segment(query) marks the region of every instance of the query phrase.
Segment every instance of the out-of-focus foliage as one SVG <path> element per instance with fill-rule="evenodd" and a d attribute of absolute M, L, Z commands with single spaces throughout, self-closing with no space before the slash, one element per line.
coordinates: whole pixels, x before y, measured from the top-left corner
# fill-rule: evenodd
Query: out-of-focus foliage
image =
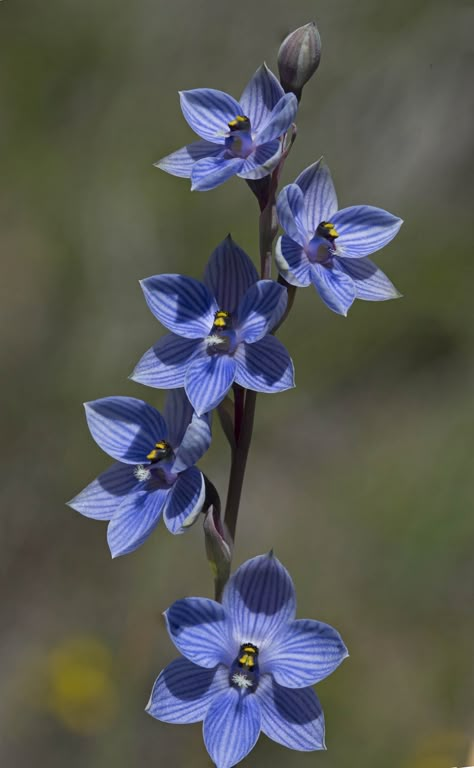
<path fill-rule="evenodd" d="M 472 10 L 467 3 L 320 0 L 275 4 L 240 1 L 237 10 L 224 3 L 138 0 L 134 3 L 6 0 L 0 3 L 0 204 L 2 393 L 0 763 L 22 768 L 41 762 L 52 768 L 125 768 L 141 764 L 208 766 L 199 725 L 183 730 L 155 722 L 143 713 L 155 675 L 175 655 L 159 615 L 173 600 L 188 594 L 210 595 L 212 588 L 200 526 L 179 538 L 160 528 L 136 554 L 111 562 L 102 525 L 82 518 L 63 504 L 108 465 L 89 437 L 80 402 L 116 393 L 145 398 L 160 408 L 163 395 L 126 380 L 136 361 L 162 331 L 145 306 L 137 279 L 164 271 L 200 276 L 210 252 L 229 231 L 250 254 L 257 256 L 257 206 L 245 184 L 234 179 L 215 192 L 190 194 L 188 182 L 158 172 L 151 163 L 193 138 L 178 108 L 177 90 L 208 85 L 237 95 L 263 59 L 275 70 L 278 45 L 290 30 L 315 18 L 322 36 L 322 64 L 302 96 L 296 141 L 281 181 L 287 183 L 324 152 L 343 204 L 376 204 L 406 219 L 399 236 L 376 259 L 406 298 L 384 304 L 356 303 L 347 319 L 334 316 L 309 289 L 298 292 L 293 313 L 279 334 L 296 361 L 297 390 L 259 398 L 255 439 L 244 493 L 235 556 L 237 563 L 272 546 L 295 580 L 301 616 L 315 616 L 339 628 L 352 657 L 318 691 L 327 716 L 327 753 L 296 755 L 262 738 L 248 763 L 261 766 L 425 768 L 468 764 L 473 618 L 474 458 L 472 274 L 472 226 L 468 183 L 472 147 Z M 216 421 L 214 445 L 202 466 L 224 494 L 228 455 Z"/>

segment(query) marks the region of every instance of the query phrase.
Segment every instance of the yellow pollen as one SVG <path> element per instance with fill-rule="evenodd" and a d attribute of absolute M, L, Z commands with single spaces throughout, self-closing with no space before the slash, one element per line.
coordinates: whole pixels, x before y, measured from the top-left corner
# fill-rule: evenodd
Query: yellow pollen
<path fill-rule="evenodd" d="M 155 444 L 155 446 L 152 451 L 148 454 L 146 458 L 151 461 L 164 458 L 168 455 L 169 451 L 169 447 L 166 441 L 160 441 Z"/>
<path fill-rule="evenodd" d="M 320 233 L 321 235 L 335 239 L 339 236 L 337 231 L 333 223 L 329 222 L 323 222 L 319 225 Z"/>
<path fill-rule="evenodd" d="M 258 654 L 258 650 L 254 646 L 249 644 L 250 645 L 243 645 L 241 649 L 241 655 L 238 659 L 239 666 L 244 666 L 251 669 L 255 666 L 256 662 L 256 658 Z"/>
<path fill-rule="evenodd" d="M 224 330 L 228 328 L 230 324 L 230 313 L 226 311 L 220 310 L 215 313 L 215 317 L 213 325 L 214 328 L 220 330 Z"/>

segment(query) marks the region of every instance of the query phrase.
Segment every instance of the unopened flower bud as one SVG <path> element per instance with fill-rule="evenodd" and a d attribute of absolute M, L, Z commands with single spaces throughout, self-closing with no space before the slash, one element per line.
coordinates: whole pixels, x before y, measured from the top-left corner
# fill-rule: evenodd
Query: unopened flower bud
<path fill-rule="evenodd" d="M 208 561 L 214 578 L 215 586 L 216 599 L 220 599 L 224 587 L 229 577 L 232 554 L 231 548 L 223 523 L 215 506 L 211 506 L 206 513 L 203 524 L 205 537 L 205 544 Z"/>
<path fill-rule="evenodd" d="M 281 44 L 278 55 L 278 65 L 281 84 L 285 92 L 293 92 L 300 101 L 303 87 L 315 72 L 319 65 L 321 54 L 321 39 L 315 23 L 311 22 L 290 33 Z"/>

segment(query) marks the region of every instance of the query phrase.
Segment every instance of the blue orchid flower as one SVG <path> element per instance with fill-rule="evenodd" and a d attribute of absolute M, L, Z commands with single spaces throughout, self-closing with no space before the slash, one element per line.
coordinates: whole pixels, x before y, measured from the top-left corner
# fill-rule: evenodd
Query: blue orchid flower
<path fill-rule="evenodd" d="M 277 199 L 277 210 L 280 223 L 286 233 L 277 241 L 276 260 L 280 273 L 290 284 L 301 287 L 312 284 L 328 307 L 338 314 L 346 315 L 355 298 L 376 301 L 398 298 L 400 294 L 387 277 L 367 256 L 382 248 L 394 238 L 403 221 L 382 209 L 370 206 L 354 206 L 339 210 L 336 194 L 329 170 L 321 159 L 299 175 L 295 182 L 283 188 Z"/>
<path fill-rule="evenodd" d="M 202 508 L 205 496 L 205 483 L 201 473 L 194 465 L 208 449 L 211 439 L 209 417 L 200 418 L 195 414 L 183 390 L 176 389 L 168 394 L 163 415 L 142 400 L 129 397 L 108 397 L 85 404 L 87 422 L 93 438 L 104 451 L 117 461 L 68 503 L 73 509 L 90 518 L 109 521 L 107 538 L 112 557 L 127 554 L 138 548 L 152 532 L 162 516 L 169 531 L 178 535 L 195 520 Z"/>
<path fill-rule="evenodd" d="M 181 106 L 185 119 L 201 139 L 161 159 L 154 165 L 173 175 L 192 179 L 192 190 L 211 190 L 235 174 L 246 179 L 258 179 L 270 174 L 278 162 L 281 151 L 280 137 L 284 135 L 294 120 L 299 105 L 293 93 L 285 94 L 276 76 L 263 64 L 257 71 L 244 90 L 239 102 L 222 91 L 204 88 L 180 92 Z"/>
<path fill-rule="evenodd" d="M 188 598 L 176 601 L 165 614 L 168 631 L 172 641 L 184 657 L 174 661 L 162 671 L 155 683 L 147 709 L 149 714 L 161 721 L 183 724 L 203 721 L 203 734 L 206 747 L 217 768 L 231 768 L 250 752 L 262 732 L 275 741 L 291 749 L 306 751 L 324 749 L 324 718 L 319 700 L 311 686 L 322 680 L 334 671 L 348 654 L 339 633 L 329 625 L 317 621 L 295 619 L 295 591 L 290 575 L 272 553 L 250 559 L 238 569 L 226 585 L 222 604 L 203 598 Z"/>
<path fill-rule="evenodd" d="M 259 280 L 256 269 L 249 257 L 229 236 L 213 251 L 205 272 L 204 284 L 194 279 L 175 274 L 154 276 L 141 282 L 147 304 L 154 315 L 172 333 L 161 338 L 140 360 L 131 377 L 136 381 L 157 388 L 185 387 L 187 396 L 198 415 L 208 412 L 220 403 L 234 382 L 248 389 L 269 393 L 278 392 L 294 386 L 294 371 L 292 362 L 286 349 L 270 332 L 277 325 L 285 310 L 287 302 L 287 290 L 273 280 Z"/>

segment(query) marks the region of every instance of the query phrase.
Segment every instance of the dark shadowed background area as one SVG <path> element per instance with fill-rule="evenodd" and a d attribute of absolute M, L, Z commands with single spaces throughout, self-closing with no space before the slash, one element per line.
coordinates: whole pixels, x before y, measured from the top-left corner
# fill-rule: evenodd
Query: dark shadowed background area
<path fill-rule="evenodd" d="M 209 767 L 199 725 L 180 727 L 157 723 L 143 712 L 156 674 L 176 655 L 160 615 L 179 596 L 213 594 L 200 523 L 183 537 L 171 537 L 162 525 L 136 553 L 111 561 L 102 524 L 85 519 L 64 505 L 110 462 L 88 435 L 81 402 L 116 393 L 141 397 L 160 407 L 164 396 L 126 379 L 140 356 L 163 332 L 144 303 L 137 280 L 161 272 L 183 272 L 199 278 L 210 252 L 228 232 L 257 260 L 257 206 L 245 183 L 236 179 L 209 193 L 190 193 L 188 180 L 173 178 L 151 167 L 154 160 L 194 139 L 179 110 L 177 91 L 207 85 L 238 95 L 263 59 L 275 70 L 278 45 L 291 28 L 316 19 L 323 39 L 322 65 L 304 93 L 298 118 L 298 137 L 283 174 L 285 184 L 323 153 L 332 171 L 342 206 L 365 203 L 381 206 L 406 220 L 398 238 L 376 257 L 405 298 L 381 304 L 357 302 L 346 320 L 328 311 L 310 288 L 298 292 L 293 313 L 279 334 L 295 359 L 297 389 L 259 399 L 255 435 L 239 523 L 235 564 L 272 547 L 296 580 L 299 616 L 318 618 L 339 628 L 352 656 L 317 689 L 327 717 L 327 753 L 291 753 L 263 737 L 244 765 L 337 768 L 444 768 L 473 764 L 472 702 L 474 479 L 472 210 L 469 183 L 473 144 L 471 75 L 473 11 L 468 2 L 299 0 L 288 3 L 151 1 L 4 0 L 0 5 L 0 208 L 2 387 L 0 765 L 21 768 L 42 764 L 52 768 L 131 768 L 138 765 Z M 224 496 L 229 452 L 215 420 L 213 446 L 202 465 Z"/>

